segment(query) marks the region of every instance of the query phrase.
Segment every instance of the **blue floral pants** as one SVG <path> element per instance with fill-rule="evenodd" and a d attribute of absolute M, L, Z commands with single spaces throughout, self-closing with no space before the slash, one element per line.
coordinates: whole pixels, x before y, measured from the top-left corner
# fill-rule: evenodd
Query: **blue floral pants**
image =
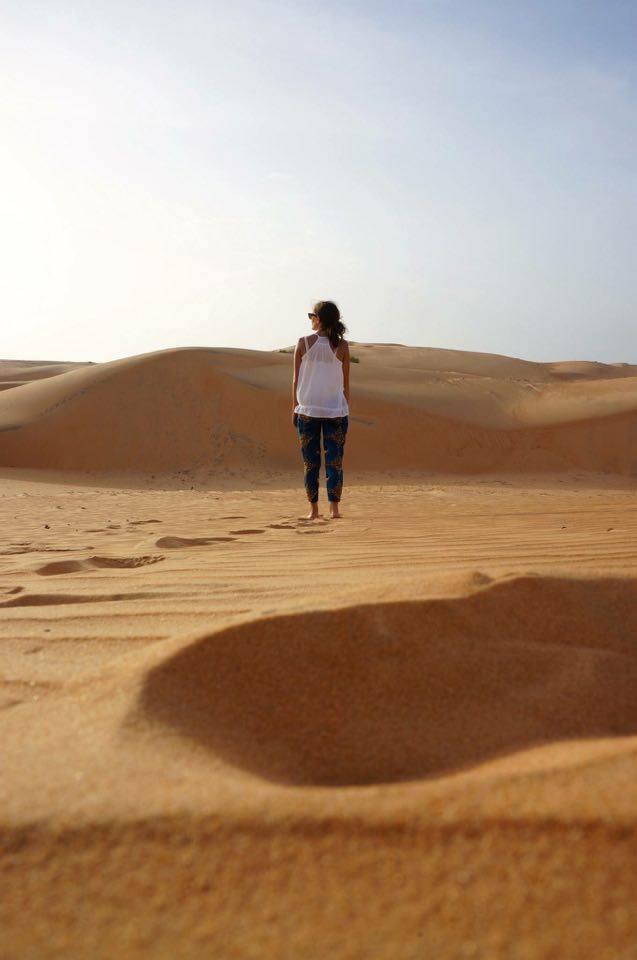
<path fill-rule="evenodd" d="M 343 482 L 343 454 L 348 425 L 348 415 L 332 418 L 313 417 L 302 414 L 297 414 L 297 432 L 301 442 L 301 450 L 304 463 L 304 482 L 308 499 L 312 504 L 318 501 L 319 474 L 321 465 L 321 429 L 323 434 L 323 444 L 325 455 L 326 481 L 328 500 L 332 502 L 340 502 Z"/>

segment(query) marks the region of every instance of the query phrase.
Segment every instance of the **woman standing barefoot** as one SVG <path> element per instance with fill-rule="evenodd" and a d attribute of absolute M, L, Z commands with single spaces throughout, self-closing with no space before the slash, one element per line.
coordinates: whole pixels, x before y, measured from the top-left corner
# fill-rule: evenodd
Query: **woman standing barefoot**
<path fill-rule="evenodd" d="M 341 518 L 339 510 L 343 481 L 343 454 L 349 419 L 349 343 L 342 337 L 347 327 L 341 322 L 339 308 L 331 301 L 322 301 L 315 304 L 312 312 L 308 314 L 314 333 L 299 339 L 294 354 L 293 409 L 293 423 L 298 433 L 304 465 L 304 484 L 311 509 L 307 519 L 318 518 L 318 489 L 321 460 L 321 431 L 325 453 L 326 481 L 331 519 Z"/>

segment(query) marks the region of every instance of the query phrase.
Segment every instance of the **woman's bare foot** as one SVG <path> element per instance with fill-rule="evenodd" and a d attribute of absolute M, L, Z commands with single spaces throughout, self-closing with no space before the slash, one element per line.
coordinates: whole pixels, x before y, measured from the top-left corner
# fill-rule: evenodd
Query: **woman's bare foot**
<path fill-rule="evenodd" d="M 306 519 L 310 520 L 319 518 L 318 504 L 314 503 L 311 506 L 311 512 L 306 515 Z"/>
<path fill-rule="evenodd" d="M 338 519 L 343 518 L 339 511 L 339 505 L 336 501 L 334 502 L 330 502 L 330 515 L 331 519 Z"/>

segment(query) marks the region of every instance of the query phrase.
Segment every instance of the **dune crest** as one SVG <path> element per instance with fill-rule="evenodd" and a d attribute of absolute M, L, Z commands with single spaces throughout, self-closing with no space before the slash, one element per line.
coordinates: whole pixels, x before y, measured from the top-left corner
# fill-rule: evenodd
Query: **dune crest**
<path fill-rule="evenodd" d="M 360 470 L 420 469 L 459 473 L 587 470 L 637 475 L 637 450 L 633 441 L 637 420 L 637 366 L 573 362 L 542 364 L 485 354 L 381 344 L 355 344 L 358 363 L 352 365 L 348 466 Z M 213 472 L 239 467 L 253 476 L 264 469 L 298 468 L 298 451 L 290 414 L 291 356 L 282 352 L 193 347 L 165 350 L 100 364 L 85 364 L 50 377 L 40 364 L 34 380 L 0 392 L 0 466 L 83 471 L 134 471 L 154 473 L 187 469 Z"/>

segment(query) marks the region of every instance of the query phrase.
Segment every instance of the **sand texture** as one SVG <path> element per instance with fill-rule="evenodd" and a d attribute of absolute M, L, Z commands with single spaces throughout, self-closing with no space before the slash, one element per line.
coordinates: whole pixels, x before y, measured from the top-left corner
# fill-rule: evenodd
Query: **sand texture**
<path fill-rule="evenodd" d="M 535 363 L 487 354 L 355 342 L 341 520 L 329 519 L 322 469 L 319 520 L 308 520 L 299 443 L 291 422 L 291 354 L 187 347 L 97 364 L 0 361 L 0 960 L 149 958 L 271 960 L 538 960 L 637 960 L 637 366 L 578 362 Z"/>

